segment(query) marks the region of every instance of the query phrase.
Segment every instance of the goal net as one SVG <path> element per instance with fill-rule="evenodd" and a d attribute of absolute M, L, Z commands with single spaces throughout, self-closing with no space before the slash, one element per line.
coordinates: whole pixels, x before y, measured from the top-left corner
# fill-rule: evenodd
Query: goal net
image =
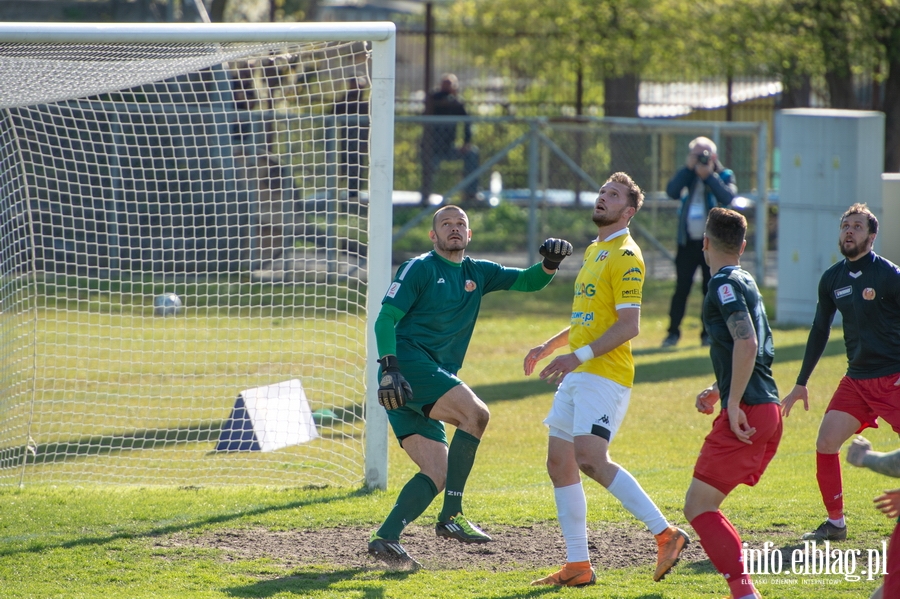
<path fill-rule="evenodd" d="M 0 483 L 214 485 L 218 484 L 337 485 L 386 485 L 386 418 L 376 402 L 368 306 L 377 307 L 390 275 L 394 25 L 359 22 L 334 28 L 320 25 L 0 25 Z"/>

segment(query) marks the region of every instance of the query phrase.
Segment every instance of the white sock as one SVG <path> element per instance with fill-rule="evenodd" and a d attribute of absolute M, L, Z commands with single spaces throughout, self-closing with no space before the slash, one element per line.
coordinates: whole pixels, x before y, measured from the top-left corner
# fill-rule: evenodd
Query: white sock
<path fill-rule="evenodd" d="M 834 525 L 838 527 L 843 528 L 846 526 L 845 518 L 846 517 L 842 516 L 838 519 L 834 519 L 828 518 L 828 521 Z"/>
<path fill-rule="evenodd" d="M 564 487 L 554 488 L 554 493 L 557 510 L 558 519 L 565 541 L 567 553 L 567 562 L 589 561 L 589 556 L 586 523 L 587 506 L 582 484 L 578 483 Z"/>
<path fill-rule="evenodd" d="M 643 522 L 654 535 L 661 533 L 670 525 L 660 511 L 633 476 L 619 465 L 619 469 L 612 483 L 607 488 L 609 492 L 613 494 L 630 513 Z"/>

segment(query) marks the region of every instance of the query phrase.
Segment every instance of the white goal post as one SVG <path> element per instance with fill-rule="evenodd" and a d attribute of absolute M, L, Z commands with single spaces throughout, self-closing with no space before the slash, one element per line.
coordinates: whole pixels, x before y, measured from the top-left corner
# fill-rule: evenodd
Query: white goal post
<path fill-rule="evenodd" d="M 373 322 L 391 275 L 395 30 L 393 23 L 186 24 L 65 24 L 1 23 L 0 28 L 0 485 L 57 484 L 221 485 L 238 483 L 288 486 L 365 484 L 371 488 L 387 487 L 387 418 L 378 404 Z"/>

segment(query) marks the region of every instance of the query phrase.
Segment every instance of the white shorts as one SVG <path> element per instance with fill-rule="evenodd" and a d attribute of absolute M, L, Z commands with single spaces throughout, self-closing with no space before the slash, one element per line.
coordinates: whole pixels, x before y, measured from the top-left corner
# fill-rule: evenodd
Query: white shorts
<path fill-rule="evenodd" d="M 603 377 L 591 373 L 575 372 L 566 375 L 556 391 L 549 413 L 543 422 L 550 428 L 550 435 L 571 442 L 575 436 L 594 435 L 602 437 L 611 442 L 625 417 L 630 399 L 631 389 Z"/>

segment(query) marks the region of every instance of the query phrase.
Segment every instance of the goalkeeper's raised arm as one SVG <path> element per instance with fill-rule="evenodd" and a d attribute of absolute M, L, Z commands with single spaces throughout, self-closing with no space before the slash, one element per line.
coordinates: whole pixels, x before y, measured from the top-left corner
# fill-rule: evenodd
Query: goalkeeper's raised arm
<path fill-rule="evenodd" d="M 369 540 L 369 553 L 393 566 L 415 569 L 419 565 L 398 542 L 404 527 L 423 513 L 439 492 L 445 490 L 443 507 L 436 523 L 435 535 L 470 543 L 486 543 L 492 538 L 462 515 L 463 491 L 490 416 L 488 408 L 457 375 L 462 366 L 485 293 L 507 290 L 529 292 L 541 290 L 550 282 L 563 260 L 572 253 L 572 245 L 563 239 L 549 238 L 538 248 L 543 260 L 525 269 L 504 267 L 498 263 L 466 257 L 466 249 L 472 235 L 466 213 L 457 206 L 445 206 L 435 213 L 430 234 L 435 249 L 402 264 L 384 298 L 375 326 L 380 367 L 378 396 L 400 445 L 421 470 L 405 484 L 391 513 Z M 449 447 L 444 427 L 445 421 L 458 428 Z"/>

